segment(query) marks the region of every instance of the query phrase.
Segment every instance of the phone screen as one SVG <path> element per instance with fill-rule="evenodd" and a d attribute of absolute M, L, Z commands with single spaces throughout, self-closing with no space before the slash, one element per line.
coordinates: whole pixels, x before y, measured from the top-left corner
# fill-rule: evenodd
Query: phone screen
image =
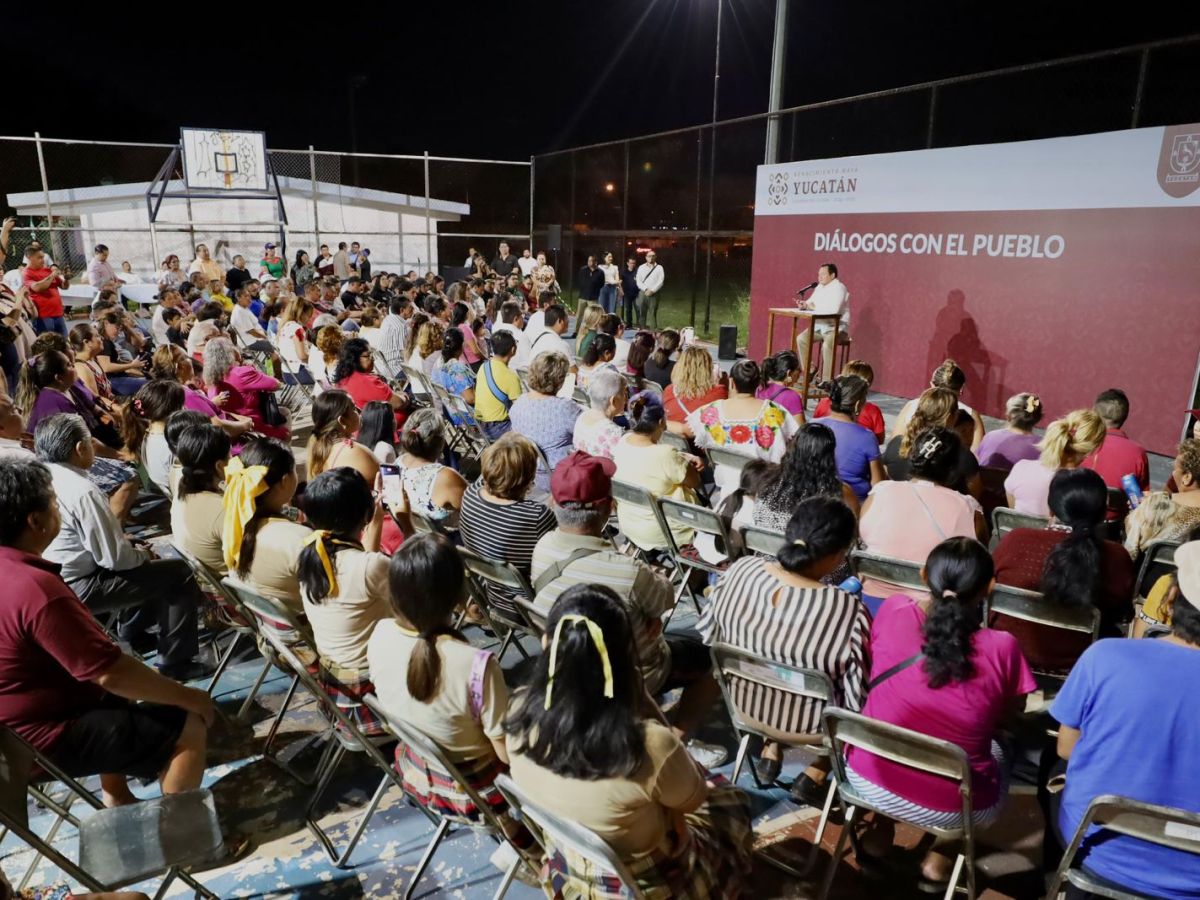
<path fill-rule="evenodd" d="M 392 493 L 398 494 L 401 489 L 401 479 L 399 466 L 386 464 L 380 466 L 381 475 L 385 494 Z"/>

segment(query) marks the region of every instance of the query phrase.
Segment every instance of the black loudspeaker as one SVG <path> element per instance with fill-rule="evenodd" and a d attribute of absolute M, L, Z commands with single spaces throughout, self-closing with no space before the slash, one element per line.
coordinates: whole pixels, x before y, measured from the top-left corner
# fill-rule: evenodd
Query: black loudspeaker
<path fill-rule="evenodd" d="M 562 225 L 547 225 L 547 252 L 556 253 L 560 251 L 562 242 Z"/>
<path fill-rule="evenodd" d="M 737 342 L 737 326 L 730 324 L 720 325 L 718 344 L 718 358 L 722 360 L 735 360 L 737 356 L 736 346 Z"/>

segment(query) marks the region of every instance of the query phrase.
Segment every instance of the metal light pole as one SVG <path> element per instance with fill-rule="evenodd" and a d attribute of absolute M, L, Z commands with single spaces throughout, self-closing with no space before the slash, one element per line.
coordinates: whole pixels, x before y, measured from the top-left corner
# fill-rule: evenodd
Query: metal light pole
<path fill-rule="evenodd" d="M 780 118 L 778 113 L 782 106 L 785 59 L 788 0 L 776 0 L 776 10 L 772 56 L 766 140 L 764 163 L 770 165 L 778 162 L 778 155 L 780 128 Z"/>
<path fill-rule="evenodd" d="M 710 134 L 710 162 L 708 184 L 708 206 L 707 229 L 710 233 L 707 240 L 705 283 L 705 315 L 703 329 L 704 334 L 709 331 L 711 318 L 711 267 L 713 251 L 711 232 L 713 228 L 714 210 L 714 189 L 716 146 L 716 126 L 718 115 L 720 67 L 721 23 L 724 0 L 717 0 L 717 16 L 715 50 L 713 88 L 713 104 Z"/>

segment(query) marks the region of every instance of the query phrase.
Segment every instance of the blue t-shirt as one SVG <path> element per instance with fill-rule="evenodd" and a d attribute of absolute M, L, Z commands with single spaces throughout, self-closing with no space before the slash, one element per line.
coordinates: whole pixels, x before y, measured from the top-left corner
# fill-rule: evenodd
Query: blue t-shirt
<path fill-rule="evenodd" d="M 1082 732 L 1069 761 L 1059 820 L 1064 841 L 1069 841 L 1092 799 L 1105 793 L 1200 813 L 1200 651 L 1157 640 L 1105 639 L 1094 644 L 1080 657 L 1050 711 L 1059 722 Z M 1100 832 L 1100 841 L 1085 839 L 1077 860 L 1091 871 L 1137 892 L 1163 898 L 1200 898 L 1200 857 L 1109 832 Z"/>
<path fill-rule="evenodd" d="M 880 458 L 880 452 L 876 436 L 868 429 L 856 423 L 849 423 L 830 418 L 820 418 L 812 421 L 830 428 L 834 433 L 836 442 L 835 455 L 839 478 L 851 488 L 860 500 L 866 499 L 871 487 L 870 462 Z"/>

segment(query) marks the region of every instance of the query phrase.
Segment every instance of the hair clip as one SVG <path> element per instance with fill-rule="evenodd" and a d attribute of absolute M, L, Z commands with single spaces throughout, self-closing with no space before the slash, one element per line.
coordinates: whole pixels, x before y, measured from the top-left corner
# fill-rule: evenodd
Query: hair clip
<path fill-rule="evenodd" d="M 792 542 L 795 546 L 807 547 L 807 542 L 802 539 L 797 539 Z"/>
<path fill-rule="evenodd" d="M 1025 405 L 1025 408 L 1028 413 L 1033 413 L 1040 405 L 1040 400 L 1037 395 L 1030 394 L 1027 398 Z"/>
<path fill-rule="evenodd" d="M 921 452 L 922 457 L 928 460 L 941 449 L 942 443 L 941 439 L 933 438 L 926 443 L 922 449 Z"/>
<path fill-rule="evenodd" d="M 958 599 L 958 595 L 956 591 L 947 589 L 943 591 L 941 595 L 942 599 L 952 598 L 954 599 Z"/>

